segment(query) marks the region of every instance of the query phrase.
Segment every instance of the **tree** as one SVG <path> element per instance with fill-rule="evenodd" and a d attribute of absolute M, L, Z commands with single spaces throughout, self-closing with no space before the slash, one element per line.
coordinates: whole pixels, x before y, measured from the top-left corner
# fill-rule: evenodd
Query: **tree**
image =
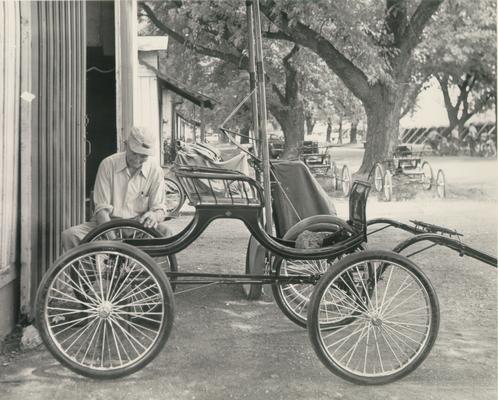
<path fill-rule="evenodd" d="M 382 8 L 379 1 L 368 0 L 349 2 L 345 0 L 308 2 L 297 0 L 261 0 L 261 10 L 272 23 L 268 37 L 296 43 L 313 51 L 324 60 L 330 70 L 338 76 L 344 84 L 362 103 L 367 117 L 367 143 L 363 162 L 358 173 L 367 174 L 376 161 L 387 158 L 391 155 L 398 140 L 399 122 L 402 102 L 406 91 L 404 83 L 409 79 L 408 64 L 414 50 L 423 38 L 423 31 L 443 0 L 422 0 L 418 2 L 401 0 L 386 0 Z"/>
<path fill-rule="evenodd" d="M 247 71 L 248 67 L 247 46 L 247 33 L 245 21 L 245 9 L 242 3 L 235 3 L 231 1 L 212 1 L 183 1 L 155 3 L 140 3 L 142 9 L 155 27 L 183 46 L 202 55 L 220 60 L 232 68 Z M 315 110 L 310 104 L 320 98 L 319 104 L 326 104 L 324 97 L 331 94 L 330 90 L 320 92 L 322 78 L 322 71 L 307 67 L 316 63 L 317 56 L 309 51 L 302 51 L 295 44 L 266 39 L 264 44 L 267 91 L 267 103 L 270 114 L 279 122 L 285 137 L 285 146 L 284 157 L 295 157 L 299 147 L 304 139 L 304 128 L 307 114 L 312 122 Z M 305 94 L 314 96 L 311 100 L 303 95 L 303 85 L 306 85 Z M 225 87 L 229 80 L 224 78 Z"/>
<path fill-rule="evenodd" d="M 441 13 L 436 18 L 436 23 L 429 27 L 430 39 L 421 45 L 420 54 L 424 59 L 421 69 L 425 75 L 435 77 L 441 89 L 448 117 L 450 128 L 457 127 L 462 131 L 463 125 L 475 114 L 486 110 L 494 106 L 496 99 L 496 7 L 495 1 L 485 0 L 475 0 L 471 2 L 460 0 L 452 0 L 445 3 Z"/>
<path fill-rule="evenodd" d="M 222 61 L 224 72 L 230 69 L 234 71 L 248 71 L 247 38 L 245 19 L 245 9 L 242 4 L 225 1 L 221 2 L 212 0 L 203 2 L 196 1 L 152 3 L 140 3 L 141 7 L 155 27 L 183 46 L 199 54 Z M 298 52 L 298 47 L 284 43 L 265 44 L 265 56 L 268 91 L 267 105 L 270 112 L 279 123 L 287 140 L 284 156 L 295 154 L 304 137 L 304 109 L 299 91 L 299 78 L 297 69 L 291 59 Z M 239 100 L 242 94 L 249 93 L 247 74 L 245 78 L 244 90 L 237 84 L 240 80 L 232 81 L 226 78 L 234 77 L 234 73 L 216 76 L 210 75 L 211 79 L 203 81 L 203 85 L 223 78 L 224 87 L 230 86 L 230 81 L 238 88 Z M 220 69 L 210 70 L 216 74 Z"/>

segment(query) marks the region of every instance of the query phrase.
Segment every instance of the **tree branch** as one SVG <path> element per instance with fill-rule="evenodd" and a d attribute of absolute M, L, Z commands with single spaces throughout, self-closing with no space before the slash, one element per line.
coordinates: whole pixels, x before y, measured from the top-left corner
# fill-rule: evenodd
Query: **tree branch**
<path fill-rule="evenodd" d="M 181 34 L 170 28 L 164 23 L 158 19 L 154 12 L 147 3 L 141 2 L 140 5 L 145 12 L 152 23 L 160 30 L 168 35 L 179 43 L 184 45 L 189 48 L 191 48 L 201 54 L 220 59 L 231 63 L 238 66 L 239 69 L 248 69 L 248 58 L 241 53 L 239 57 L 234 54 L 224 52 L 191 42 L 188 38 Z"/>
<path fill-rule="evenodd" d="M 273 32 L 275 31 L 272 31 L 268 32 L 263 32 L 262 35 L 265 38 L 275 40 L 281 40 L 292 41 L 292 37 L 288 35 L 281 31 Z"/>
<path fill-rule="evenodd" d="M 421 0 L 421 1 L 408 24 L 404 30 L 401 40 L 400 50 L 404 53 L 409 55 L 421 40 L 421 36 L 424 29 L 432 16 L 437 10 L 444 0 Z"/>
<path fill-rule="evenodd" d="M 279 88 L 276 84 L 272 82 L 271 85 L 272 89 L 275 93 L 279 99 L 282 104 L 286 104 L 286 100 L 285 96 L 284 96 Z"/>
<path fill-rule="evenodd" d="M 349 90 L 351 90 L 356 97 L 365 102 L 369 102 L 370 88 L 367 77 L 361 69 L 354 64 L 332 45 L 333 44 L 317 32 L 299 21 L 291 25 L 287 14 L 283 11 L 278 11 L 276 3 L 272 0 L 260 1 L 260 8 L 263 14 L 272 22 L 287 36 L 294 42 L 312 50 L 324 60 L 331 70 L 335 72 Z M 282 39 L 288 40 L 283 35 Z"/>

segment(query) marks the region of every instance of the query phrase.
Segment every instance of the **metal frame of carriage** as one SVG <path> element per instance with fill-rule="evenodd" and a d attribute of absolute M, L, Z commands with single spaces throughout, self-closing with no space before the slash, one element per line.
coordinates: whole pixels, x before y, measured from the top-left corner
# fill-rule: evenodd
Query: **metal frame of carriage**
<path fill-rule="evenodd" d="M 36 302 L 36 320 L 43 340 L 52 355 L 68 368 L 82 375 L 99 379 L 109 379 L 128 375 L 144 367 L 158 354 L 166 342 L 171 331 L 174 317 L 174 300 L 172 288 L 183 284 L 192 285 L 256 283 L 280 286 L 290 303 L 278 305 L 297 317 L 302 309 L 306 309 L 305 323 L 315 352 L 326 367 L 340 377 L 359 384 L 383 384 L 397 380 L 413 371 L 428 355 L 436 339 L 439 323 L 439 308 L 436 293 L 426 276 L 414 262 L 398 253 L 415 243 L 424 240 L 455 249 L 496 267 L 496 258 L 473 249 L 438 233 L 449 233 L 442 228 L 420 222 L 413 227 L 392 220 L 382 219 L 367 221 L 365 211 L 370 184 L 357 181 L 353 184 L 349 200 L 350 207 L 348 221 L 330 215 L 311 217 L 307 223 L 312 231 L 327 232 L 319 248 L 298 248 L 297 241 L 281 239 L 269 235 L 260 224 L 264 201 L 262 188 L 256 181 L 238 172 L 209 168 L 182 167 L 177 170 L 177 177 L 196 210 L 193 220 L 178 234 L 167 238 L 137 239 L 134 233 L 122 242 L 106 240 L 89 242 L 75 248 L 60 257 L 45 274 L 38 290 Z M 220 218 L 233 218 L 241 220 L 256 239 L 275 256 L 275 261 L 268 273 L 259 275 L 180 272 L 174 267 L 165 273 L 157 264 L 157 258 L 170 258 L 190 245 L 212 221 Z M 381 222 L 416 234 L 413 238 L 401 243 L 392 251 L 363 250 L 367 239 L 367 226 Z M 130 230 L 126 220 L 122 220 L 122 230 Z M 295 298 L 301 302 L 300 309 L 296 308 Z M 110 227 L 104 225 L 98 228 L 103 232 Z"/>
<path fill-rule="evenodd" d="M 376 162 L 370 171 L 368 179 L 373 185 L 373 189 L 383 194 L 385 200 L 391 201 L 393 197 L 393 177 L 398 176 L 407 176 L 410 184 L 420 185 L 426 191 L 431 190 L 434 186 L 437 197 L 442 198 L 446 197 L 446 178 L 443 170 L 439 168 L 435 176 L 432 168 L 429 162 L 422 159 L 420 155 L 414 153 L 406 146 L 397 146 L 397 148 L 392 158 L 380 162 Z"/>

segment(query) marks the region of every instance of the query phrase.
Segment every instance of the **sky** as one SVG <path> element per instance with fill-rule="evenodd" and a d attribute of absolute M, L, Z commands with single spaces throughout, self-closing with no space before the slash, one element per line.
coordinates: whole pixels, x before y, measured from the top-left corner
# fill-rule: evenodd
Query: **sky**
<path fill-rule="evenodd" d="M 399 121 L 402 128 L 438 126 L 448 126 L 449 122 L 445 108 L 442 93 L 437 83 L 433 82 L 429 88 L 421 93 L 418 98 L 418 107 L 416 112 L 412 115 L 409 114 Z M 491 110 L 483 114 L 473 117 L 470 121 L 477 122 L 495 122 L 494 110 Z"/>

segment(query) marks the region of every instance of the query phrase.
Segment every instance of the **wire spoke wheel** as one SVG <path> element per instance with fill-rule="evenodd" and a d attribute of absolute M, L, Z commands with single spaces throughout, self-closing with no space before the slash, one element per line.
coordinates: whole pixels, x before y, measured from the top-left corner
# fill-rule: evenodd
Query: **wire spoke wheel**
<path fill-rule="evenodd" d="M 384 181 L 383 186 L 384 196 L 386 201 L 391 201 L 392 199 L 393 190 L 392 177 L 390 171 L 386 171 L 384 177 Z"/>
<path fill-rule="evenodd" d="M 89 233 L 81 242 L 84 243 L 95 242 L 105 240 L 121 241 L 127 239 L 145 239 L 158 238 L 162 237 L 161 233 L 155 229 L 145 227 L 139 222 L 135 220 L 128 220 L 116 219 L 100 225 Z M 172 255 L 161 257 L 155 257 L 154 260 L 166 274 L 169 272 L 178 272 L 178 266 L 176 257 L 173 253 Z M 176 287 L 174 283 L 175 278 L 169 278 L 174 291 Z M 73 276 L 73 280 L 79 280 L 79 276 Z M 76 297 L 80 295 L 75 292 Z"/>
<path fill-rule="evenodd" d="M 342 169 L 341 180 L 341 185 L 342 191 L 344 196 L 348 196 L 351 188 L 351 176 L 348 168 L 345 164 Z"/>
<path fill-rule="evenodd" d="M 373 175 L 371 172 L 373 183 L 373 185 L 376 191 L 380 193 L 383 189 L 383 181 L 385 172 L 383 166 L 379 163 L 375 163 L 373 171 Z"/>
<path fill-rule="evenodd" d="M 169 178 L 164 178 L 165 194 L 166 204 L 166 208 L 168 212 L 173 214 L 179 212 L 185 201 L 185 195 L 182 189 L 178 183 L 174 180 Z"/>
<path fill-rule="evenodd" d="M 277 281 L 272 284 L 272 289 L 273 295 L 277 304 L 283 313 L 293 322 L 302 327 L 306 327 L 309 304 L 315 285 L 308 283 L 283 283 L 278 281 L 278 277 L 315 277 L 319 279 L 330 267 L 338 259 L 298 260 L 284 259 L 280 257 L 275 257 L 273 261 L 272 270 L 277 275 Z M 295 240 L 306 231 L 317 233 L 333 234 L 344 228 L 349 233 L 349 227 L 346 222 L 334 216 L 328 215 L 320 215 L 307 218 L 299 222 L 288 230 L 282 239 L 289 240 Z"/>
<path fill-rule="evenodd" d="M 424 190 L 430 190 L 432 186 L 434 177 L 433 176 L 433 171 L 429 163 L 430 162 L 424 161 L 421 167 L 423 174 L 421 180 L 422 178 L 422 186 Z"/>
<path fill-rule="evenodd" d="M 436 176 L 436 192 L 438 197 L 441 198 L 445 198 L 446 196 L 446 181 L 445 176 L 443 170 L 439 169 Z"/>
<path fill-rule="evenodd" d="M 317 354 L 321 360 L 333 373 L 355 383 L 362 384 L 384 384 L 400 378 L 414 370 L 428 355 L 435 341 L 439 325 L 439 308 L 436 295 L 430 283 L 416 265 L 406 258 L 395 253 L 384 251 L 366 251 L 345 257 L 335 265 L 320 281 L 311 301 L 308 318 L 310 339 Z M 334 329 L 327 329 L 325 323 L 336 323 Z M 351 317 L 345 318 L 345 313 Z"/>
<path fill-rule="evenodd" d="M 42 339 L 54 356 L 63 364 L 74 371 L 83 375 L 101 379 L 114 378 L 130 374 L 143 367 L 155 357 L 169 336 L 173 320 L 173 294 L 169 284 L 150 257 L 136 248 L 121 243 L 111 246 L 107 244 L 91 243 L 80 246 L 62 257 L 47 273 L 42 282 L 37 297 L 37 320 L 40 324 Z M 78 276 L 80 280 L 74 280 L 73 276 Z"/>
<path fill-rule="evenodd" d="M 315 286 L 309 283 L 303 284 L 285 284 L 277 283 L 272 286 L 274 296 L 278 305 L 288 318 L 300 326 L 307 327 L 307 315 L 309 302 Z M 278 275 L 283 277 L 296 276 L 323 275 L 328 269 L 330 265 L 327 260 L 294 260 L 278 259 L 276 266 Z"/>

